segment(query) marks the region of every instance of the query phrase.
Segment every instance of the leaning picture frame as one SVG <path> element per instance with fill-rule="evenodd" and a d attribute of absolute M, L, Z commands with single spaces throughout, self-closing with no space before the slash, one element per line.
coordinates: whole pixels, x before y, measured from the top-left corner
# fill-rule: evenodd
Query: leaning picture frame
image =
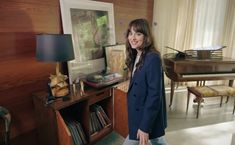
<path fill-rule="evenodd" d="M 124 71 L 128 68 L 127 67 L 125 63 L 126 55 L 126 48 L 125 44 L 118 44 L 120 45 L 116 45 L 106 46 L 105 49 L 106 63 L 107 71 L 111 73 L 119 73 L 120 75 L 125 76 L 126 71 Z"/>
<path fill-rule="evenodd" d="M 62 16 L 63 34 L 72 34 L 73 48 L 74 46 L 75 59 L 71 61 L 68 61 L 68 68 L 69 80 L 70 84 L 74 84 L 79 77 L 94 73 L 101 72 L 105 70 L 105 60 L 104 55 L 105 53 L 103 47 L 109 45 L 113 45 L 116 43 L 115 34 L 114 18 L 113 9 L 113 3 L 100 2 L 87 0 L 60 0 L 61 16 Z"/>

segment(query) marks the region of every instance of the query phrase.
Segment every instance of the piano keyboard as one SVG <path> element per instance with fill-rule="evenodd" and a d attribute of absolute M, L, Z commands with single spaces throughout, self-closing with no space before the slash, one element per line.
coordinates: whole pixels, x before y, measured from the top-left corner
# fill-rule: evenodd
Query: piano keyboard
<path fill-rule="evenodd" d="M 188 74 L 182 75 L 182 78 L 188 78 L 201 77 L 201 78 L 204 77 L 235 77 L 235 73 L 220 73 L 216 74 Z"/>

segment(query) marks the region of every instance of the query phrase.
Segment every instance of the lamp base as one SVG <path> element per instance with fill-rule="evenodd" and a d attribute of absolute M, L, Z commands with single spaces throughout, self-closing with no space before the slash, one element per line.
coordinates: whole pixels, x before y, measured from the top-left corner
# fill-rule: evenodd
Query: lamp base
<path fill-rule="evenodd" d="M 67 75 L 65 75 L 61 74 L 57 69 L 56 74 L 57 75 L 50 75 L 50 81 L 51 79 L 50 84 L 51 92 L 52 96 L 61 97 L 61 96 L 65 96 L 69 94 L 68 83 L 65 81 L 68 79 Z"/>
<path fill-rule="evenodd" d="M 65 96 L 57 97 L 48 95 L 46 99 L 46 101 L 45 105 L 51 104 L 52 103 L 59 99 L 63 99 L 61 100 L 66 101 L 70 99 L 69 96 Z"/>
<path fill-rule="evenodd" d="M 56 97 L 61 97 L 65 96 L 69 94 L 69 91 L 68 86 L 67 86 L 60 88 L 61 87 L 57 87 L 51 88 L 52 95 Z"/>
<path fill-rule="evenodd" d="M 50 104 L 54 102 L 58 99 L 63 99 L 61 100 L 66 101 L 70 99 L 69 96 L 57 97 L 51 96 L 47 96 L 47 99 L 45 105 L 46 105 Z"/>
<path fill-rule="evenodd" d="M 48 95 L 46 99 L 45 105 L 47 105 L 53 103 L 56 99 L 54 96 Z"/>

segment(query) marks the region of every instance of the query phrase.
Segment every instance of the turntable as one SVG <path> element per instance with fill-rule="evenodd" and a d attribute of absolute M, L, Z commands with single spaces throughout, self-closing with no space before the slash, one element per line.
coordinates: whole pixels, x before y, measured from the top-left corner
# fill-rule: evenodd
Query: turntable
<path fill-rule="evenodd" d="M 88 85 L 89 86 L 96 88 L 100 88 L 115 84 L 116 83 L 121 82 L 123 80 L 123 76 L 118 73 L 108 73 L 106 74 L 94 74 L 88 75 L 84 81 L 84 83 Z"/>

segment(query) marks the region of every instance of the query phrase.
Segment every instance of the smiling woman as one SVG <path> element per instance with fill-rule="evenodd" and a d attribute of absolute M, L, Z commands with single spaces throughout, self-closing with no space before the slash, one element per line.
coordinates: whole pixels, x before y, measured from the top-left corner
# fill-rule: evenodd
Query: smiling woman
<path fill-rule="evenodd" d="M 130 145 L 128 144 L 137 145 L 147 145 L 149 141 L 153 145 L 167 145 L 166 141 L 164 140 L 165 130 L 167 126 L 165 93 L 164 80 L 161 59 L 160 53 L 156 50 L 153 41 L 149 25 L 147 20 L 143 19 L 135 19 L 129 23 L 127 30 L 126 37 L 126 48 L 127 52 L 126 63 L 129 70 L 132 74 L 127 96 L 128 120 L 129 135 L 126 138 L 123 145 Z"/>
<path fill-rule="evenodd" d="M 142 46 L 144 38 L 144 35 L 142 33 L 138 32 L 135 31 L 138 31 L 133 29 L 135 28 L 132 27 L 129 33 L 128 38 L 128 39 L 130 43 L 132 48 L 138 50 L 138 48 L 140 48 Z"/>

